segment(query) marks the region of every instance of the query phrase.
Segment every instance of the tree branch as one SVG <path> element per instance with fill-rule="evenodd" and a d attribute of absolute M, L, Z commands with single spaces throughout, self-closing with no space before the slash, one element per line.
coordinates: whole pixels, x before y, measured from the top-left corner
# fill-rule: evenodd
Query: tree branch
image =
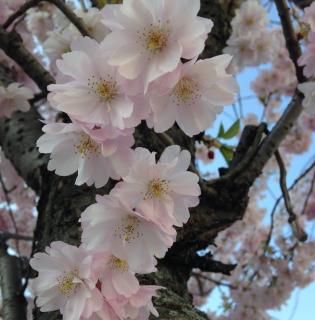
<path fill-rule="evenodd" d="M 50 84 L 55 82 L 54 78 L 51 75 L 36 59 L 24 46 L 21 37 L 14 31 L 8 32 L 0 26 L 0 48 L 13 60 L 20 66 L 23 70 L 37 85 L 43 92 L 47 92 L 47 86 Z"/>
<path fill-rule="evenodd" d="M 307 235 L 300 226 L 295 213 L 294 214 L 293 208 L 290 197 L 287 187 L 286 182 L 286 174 L 287 176 L 285 165 L 280 154 L 278 150 L 275 152 L 275 156 L 280 170 L 280 185 L 284 199 L 285 206 L 289 216 L 288 222 L 289 222 L 292 228 L 293 232 L 295 236 L 298 240 L 303 242 L 307 240 Z"/>
<path fill-rule="evenodd" d="M 20 267 L 20 262 L 18 258 L 14 256 L 7 254 L 7 249 L 6 245 L 4 241 L 0 241 L 0 282 L 3 305 L 2 310 L 2 316 L 4 320 L 26 320 L 26 301 L 23 294 L 21 280 L 22 279 Z"/>
<path fill-rule="evenodd" d="M 30 0 L 23 5 L 14 13 L 9 17 L 3 25 L 3 28 L 6 29 L 18 18 L 26 13 L 26 11 L 33 7 L 37 6 L 40 2 L 47 2 L 55 5 L 71 22 L 74 26 L 78 29 L 82 36 L 87 36 L 91 37 L 82 19 L 75 14 L 62 0 Z"/>
<path fill-rule="evenodd" d="M 286 0 L 275 0 L 275 2 L 281 22 L 282 26 L 283 33 L 286 41 L 286 45 L 289 52 L 290 57 L 295 66 L 296 71 L 296 75 L 299 83 L 305 82 L 305 78 L 303 74 L 303 68 L 299 66 L 297 62 L 299 57 L 301 56 L 301 50 L 294 29 L 292 22 L 291 23 L 290 10 L 287 5 Z"/>

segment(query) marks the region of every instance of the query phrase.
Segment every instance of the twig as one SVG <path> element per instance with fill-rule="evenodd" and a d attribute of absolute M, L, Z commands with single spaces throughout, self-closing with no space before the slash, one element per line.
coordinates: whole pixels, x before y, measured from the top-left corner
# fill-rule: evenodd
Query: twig
<path fill-rule="evenodd" d="M 303 98 L 302 94 L 300 92 L 296 91 L 291 101 L 286 109 L 280 119 L 273 128 L 268 136 L 263 140 L 255 154 L 248 165 L 244 169 L 241 175 L 240 184 L 244 184 L 251 185 L 255 180 L 261 173 L 263 168 L 270 158 L 275 152 L 294 124 L 302 112 L 303 108 L 301 103 Z"/>
<path fill-rule="evenodd" d="M 282 192 L 284 198 L 285 206 L 289 215 L 289 223 L 291 223 L 296 220 L 296 214 L 294 213 L 289 193 L 287 188 L 286 181 L 287 172 L 286 171 L 285 165 L 281 156 L 280 152 L 277 150 L 275 153 L 275 157 L 277 161 L 279 167 L 280 173 L 280 185 Z"/>
<path fill-rule="evenodd" d="M 193 273 L 191 274 L 197 278 L 201 278 L 208 281 L 212 282 L 217 285 L 222 286 L 228 287 L 229 288 L 233 290 L 237 290 L 238 289 L 237 287 L 232 285 L 228 283 L 223 283 L 225 282 L 218 281 L 209 277 L 205 276 L 202 274 L 196 272 L 192 272 Z"/>
<path fill-rule="evenodd" d="M 263 134 L 266 128 L 266 124 L 262 122 L 257 128 L 257 129 L 254 140 L 250 146 L 249 146 L 245 155 L 241 161 L 233 168 L 220 178 L 209 181 L 209 185 L 216 184 L 214 183 L 221 182 L 225 182 L 235 177 L 246 169 L 248 165 L 251 161 L 260 145 Z"/>
<path fill-rule="evenodd" d="M 79 0 L 81 7 L 82 10 L 86 12 L 87 10 L 84 0 Z"/>
<path fill-rule="evenodd" d="M 0 241 L 6 241 L 10 239 L 13 239 L 27 241 L 33 241 L 33 237 L 28 236 L 19 234 L 15 234 L 7 232 L 0 232 Z"/>
<path fill-rule="evenodd" d="M 174 141 L 168 134 L 164 133 L 159 133 L 158 136 L 163 142 L 166 146 L 175 145 L 175 142 Z"/>
<path fill-rule="evenodd" d="M 276 212 L 276 210 L 280 202 L 283 198 L 283 194 L 281 194 L 281 196 L 276 200 L 272 210 L 271 213 L 271 222 L 269 232 L 266 241 L 264 251 L 265 254 L 266 252 L 268 247 L 271 239 L 274 226 L 274 216 Z M 301 180 L 307 176 L 307 174 L 311 172 L 315 167 L 315 160 L 303 173 L 296 178 L 292 184 L 288 189 L 288 191 L 291 191 Z"/>
<path fill-rule="evenodd" d="M 213 260 L 212 255 L 210 252 L 204 255 L 200 256 L 194 251 L 190 251 L 183 255 L 177 256 L 171 255 L 167 258 L 171 261 L 180 265 L 186 266 L 190 268 L 190 269 L 197 268 L 203 271 L 218 273 L 221 273 L 225 275 L 231 275 L 231 272 L 236 268 L 237 264 L 226 264 L 219 261 Z"/>
<path fill-rule="evenodd" d="M 303 74 L 303 70 L 297 63 L 298 59 L 301 55 L 301 50 L 294 29 L 291 19 L 290 14 L 290 9 L 287 5 L 286 0 L 275 0 L 275 2 L 281 22 L 284 36 L 286 41 L 286 45 L 288 49 L 291 59 L 295 66 L 296 70 L 296 75 L 299 83 L 305 82 L 305 78 Z"/>
<path fill-rule="evenodd" d="M 275 155 L 276 159 L 279 166 L 280 172 L 280 186 L 283 194 L 285 206 L 289 216 L 288 222 L 289 222 L 292 228 L 294 234 L 298 240 L 303 242 L 307 240 L 307 235 L 301 227 L 294 212 L 289 193 L 286 184 L 286 169 L 284 163 L 280 154 L 278 150 L 275 153 Z"/>
<path fill-rule="evenodd" d="M 311 185 L 305 199 L 303 207 L 301 214 L 302 215 L 304 215 L 307 207 L 310 196 L 311 196 L 314 189 L 315 181 L 315 172 L 314 170 L 313 176 L 311 181 Z"/>
<path fill-rule="evenodd" d="M 30 0 L 20 7 L 16 12 L 11 15 L 3 25 L 3 28 L 6 29 L 18 18 L 24 14 L 28 10 L 33 7 L 37 6 L 40 2 L 46 2 L 54 4 L 71 22 L 78 29 L 82 36 L 87 36 L 91 37 L 85 25 L 81 18 L 78 17 L 63 1 L 59 0 Z"/>

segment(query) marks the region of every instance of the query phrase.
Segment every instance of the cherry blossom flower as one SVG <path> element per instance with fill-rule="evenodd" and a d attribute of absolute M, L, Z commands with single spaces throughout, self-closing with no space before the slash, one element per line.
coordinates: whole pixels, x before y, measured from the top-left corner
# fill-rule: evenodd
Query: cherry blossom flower
<path fill-rule="evenodd" d="M 315 113 L 314 115 L 310 115 L 305 113 L 302 118 L 303 124 L 306 128 L 312 131 L 315 131 Z"/>
<path fill-rule="evenodd" d="M 207 164 L 211 162 L 214 158 L 214 151 L 209 148 L 202 142 L 195 141 L 195 157 L 200 160 L 205 164 Z"/>
<path fill-rule="evenodd" d="M 93 313 L 92 316 L 88 317 L 89 318 L 83 317 L 81 317 L 80 320 L 121 320 L 121 318 L 119 318 L 113 309 L 105 299 L 104 298 L 102 309 L 98 311 Z"/>
<path fill-rule="evenodd" d="M 310 25 L 312 31 L 315 32 L 315 5 L 313 2 L 310 6 L 305 8 L 304 11 L 305 15 L 303 20 Z"/>
<path fill-rule="evenodd" d="M 311 131 L 307 130 L 305 130 L 305 128 L 302 123 L 302 121 L 298 121 L 295 125 L 291 130 L 284 140 L 281 145 L 287 153 L 291 153 L 298 154 L 304 153 L 309 147 L 311 144 Z"/>
<path fill-rule="evenodd" d="M 81 121 L 104 125 L 109 124 L 121 129 L 125 129 L 124 119 L 130 117 L 133 111 L 133 103 L 125 94 L 122 90 L 117 80 L 116 73 L 116 69 L 108 64 L 106 55 L 102 47 L 95 41 L 86 37 L 77 41 L 72 44 L 72 52 L 63 55 L 62 60 L 57 60 L 57 65 L 61 73 L 67 76 L 71 80 L 64 83 L 48 85 L 48 89 L 54 93 L 50 95 L 50 100 L 53 106 L 57 109 L 65 112 L 75 119 Z"/>
<path fill-rule="evenodd" d="M 305 109 L 305 111 L 311 114 L 314 114 L 315 112 L 315 82 L 311 81 L 312 82 L 306 82 L 298 85 L 298 90 L 304 94 L 304 98 L 302 102 L 302 104 Z"/>
<path fill-rule="evenodd" d="M 93 252 L 93 269 L 97 277 L 106 291 L 106 298 L 113 298 L 117 296 L 117 295 L 121 295 L 125 297 L 129 297 L 134 294 L 137 293 L 140 288 L 139 282 L 135 275 L 135 272 L 131 271 L 128 262 L 125 260 L 120 259 L 108 252 L 101 251 L 97 252 Z"/>
<path fill-rule="evenodd" d="M 46 247 L 46 253 L 36 253 L 30 261 L 31 268 L 39 272 L 38 277 L 32 282 L 32 288 L 37 297 L 36 303 L 42 312 L 54 311 L 59 309 L 62 315 L 64 320 L 78 320 L 81 316 L 85 317 L 89 317 L 93 312 L 101 309 L 103 301 L 102 296 L 96 287 L 96 279 L 92 279 L 92 274 L 91 265 L 92 257 L 86 254 L 84 250 L 59 241 L 51 243 L 50 247 Z"/>
<path fill-rule="evenodd" d="M 40 41 L 44 41 L 47 36 L 48 30 L 51 30 L 53 26 L 53 23 L 51 19 L 50 13 L 46 11 L 32 9 L 28 11 L 26 18 L 26 22 L 28 30 L 37 37 Z"/>
<path fill-rule="evenodd" d="M 30 109 L 30 104 L 28 100 L 33 98 L 33 93 L 29 88 L 25 87 L 18 83 L 15 82 L 10 84 L 6 87 L 0 86 L 0 117 L 10 117 L 12 113 L 18 110 L 25 112 Z"/>
<path fill-rule="evenodd" d="M 226 69 L 231 61 L 232 57 L 226 54 L 209 59 L 200 60 L 195 63 L 191 62 L 180 64 L 175 71 L 164 76 L 159 81 L 159 88 L 156 94 L 152 93 L 150 99 L 153 113 L 154 131 L 161 132 L 168 130 L 176 121 L 180 127 L 188 136 L 192 136 L 201 132 L 208 128 L 214 121 L 216 117 L 222 110 L 222 106 L 232 103 L 238 90 L 238 86 L 232 75 L 226 74 Z"/>
<path fill-rule="evenodd" d="M 57 70 L 55 64 L 57 59 L 61 58 L 62 55 L 71 51 L 71 42 L 75 39 L 77 34 L 77 30 L 69 30 L 68 28 L 62 31 L 50 31 L 47 38 L 43 43 L 43 52 L 49 59 L 50 67 L 56 74 Z"/>
<path fill-rule="evenodd" d="M 99 42 L 101 42 L 105 37 L 107 35 L 110 33 L 110 30 L 101 22 L 102 16 L 101 12 L 96 8 L 90 8 L 90 9 L 86 11 L 80 10 L 76 10 L 76 14 L 82 19 L 87 29 L 93 38 Z M 74 28 L 75 27 L 71 24 L 70 23 L 70 27 Z"/>
<path fill-rule="evenodd" d="M 194 173 L 187 171 L 191 158 L 189 152 L 185 150 L 181 151 L 179 146 L 170 146 L 165 149 L 157 163 L 155 159 L 155 153 L 150 153 L 147 149 L 141 148 L 135 148 L 134 161 L 127 176 L 123 176 L 123 182 L 118 183 L 113 191 L 123 202 L 127 202 L 131 207 L 136 208 L 146 217 L 167 228 L 172 225 L 181 226 L 189 220 L 189 212 L 188 208 L 197 206 L 199 202 L 200 188 L 198 184 L 199 177 Z"/>
<path fill-rule="evenodd" d="M 315 76 L 315 33 L 311 32 L 308 37 L 308 42 L 305 50 L 298 60 L 298 64 L 301 66 L 304 66 L 303 70 L 303 74 L 308 78 L 313 77 Z"/>
<path fill-rule="evenodd" d="M 233 30 L 236 34 L 243 34 L 255 32 L 255 31 L 259 31 L 265 27 L 268 21 L 267 13 L 265 9 L 258 1 L 254 0 L 250 0 L 242 3 L 239 9 L 236 10 L 235 15 L 231 23 Z"/>
<path fill-rule="evenodd" d="M 197 16 L 200 6 L 200 0 L 175 0 L 171 1 L 159 0 L 126 0 L 122 5 L 116 6 L 105 6 L 103 23 L 111 29 L 112 33 L 107 36 L 105 40 L 112 53 L 108 63 L 118 67 L 118 71 L 124 78 L 140 80 L 146 92 L 148 84 L 162 75 L 175 69 L 181 58 L 191 59 L 197 56 L 202 52 L 207 35 L 211 30 L 213 24 L 211 20 L 203 18 Z"/>
<path fill-rule="evenodd" d="M 91 205 L 81 214 L 81 221 L 83 230 L 82 237 L 83 246 L 90 250 L 103 250 L 111 252 L 115 257 L 128 262 L 128 264 L 132 270 L 138 273 L 146 273 L 155 271 L 156 260 L 155 257 L 159 258 L 163 258 L 167 250 L 173 243 L 175 239 L 176 233 L 174 229 L 168 227 L 168 230 L 162 229 L 152 221 L 144 217 L 123 203 L 117 198 L 112 195 L 116 192 L 111 191 L 111 195 L 97 196 L 97 203 Z"/>
<path fill-rule="evenodd" d="M 3 24 L 6 20 L 9 15 L 12 14 L 12 9 L 11 11 L 9 7 L 5 2 L 1 1 L 0 4 L 0 23 Z"/>
<path fill-rule="evenodd" d="M 75 123 L 52 123 L 44 126 L 42 130 L 46 133 L 38 139 L 37 144 L 41 153 L 51 153 L 50 160 L 48 163 L 48 170 L 55 170 L 56 174 L 63 176 L 70 175 L 78 171 L 78 175 L 74 184 L 80 185 L 85 184 L 90 185 L 94 184 L 98 188 L 106 184 L 109 178 L 118 179 L 128 171 L 128 166 L 131 162 L 132 152 L 130 148 L 134 142 L 131 129 L 126 129 L 123 131 L 116 130 L 114 137 L 112 130 L 104 129 L 99 133 Z"/>
<path fill-rule="evenodd" d="M 148 320 L 151 312 L 157 318 L 159 315 L 157 311 L 154 307 L 152 301 L 152 297 L 157 295 L 156 291 L 163 288 L 159 286 L 155 286 L 143 285 L 145 286 L 140 286 L 139 290 L 133 295 L 128 298 L 121 296 L 117 295 L 109 299 L 107 299 L 109 303 L 113 308 L 118 316 L 122 319 L 139 320 Z M 102 292 L 106 298 L 107 292 L 103 290 L 104 286 L 102 288 Z"/>

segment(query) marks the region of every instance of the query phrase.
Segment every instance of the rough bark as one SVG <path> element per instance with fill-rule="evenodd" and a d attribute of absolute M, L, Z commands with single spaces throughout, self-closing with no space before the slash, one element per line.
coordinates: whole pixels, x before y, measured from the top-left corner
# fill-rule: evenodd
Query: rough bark
<path fill-rule="evenodd" d="M 26 308 L 27 304 L 24 296 L 22 288 L 21 275 L 21 267 L 19 258 L 12 256 L 7 253 L 7 249 L 5 243 L 1 241 L 0 246 L 0 268 L 1 272 L 0 279 L 0 285 L 2 297 L 2 302 L 3 306 L 1 310 L 3 319 L 8 320 L 26 320 Z"/>

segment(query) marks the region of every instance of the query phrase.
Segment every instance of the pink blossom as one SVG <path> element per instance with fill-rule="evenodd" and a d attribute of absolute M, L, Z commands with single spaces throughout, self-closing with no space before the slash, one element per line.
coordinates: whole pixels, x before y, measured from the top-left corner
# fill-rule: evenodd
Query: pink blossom
<path fill-rule="evenodd" d="M 304 11 L 305 15 L 304 16 L 304 21 L 310 25 L 312 31 L 315 32 L 315 5 L 313 2 L 310 6 L 305 8 Z"/>
<path fill-rule="evenodd" d="M 44 126 L 42 130 L 46 133 L 38 139 L 37 144 L 41 153 L 51 153 L 50 160 L 48 164 L 48 170 L 55 170 L 56 174 L 63 176 L 70 175 L 78 171 L 78 175 L 74 184 L 80 185 L 85 184 L 90 185 L 94 184 L 98 188 L 106 184 L 109 178 L 118 179 L 127 172 L 131 160 L 132 152 L 130 148 L 134 142 L 131 129 L 126 129 L 122 131 L 114 130 L 115 134 L 113 136 L 113 129 L 109 129 L 93 130 L 78 124 L 72 123 L 52 123 Z"/>
<path fill-rule="evenodd" d="M 32 282 L 32 288 L 37 298 L 36 303 L 42 312 L 54 311 L 59 309 L 65 320 L 78 320 L 81 316 L 86 317 L 91 316 L 93 312 L 101 309 L 103 300 L 102 296 L 96 287 L 96 279 L 92 278 L 91 264 L 92 258 L 83 249 L 58 241 L 51 243 L 50 247 L 46 247 L 46 253 L 36 253 L 30 261 L 31 267 L 39 273 L 38 277 Z"/>
<path fill-rule="evenodd" d="M 92 316 L 88 317 L 89 318 L 83 317 L 81 317 L 80 320 L 121 320 L 117 315 L 113 309 L 105 299 L 104 298 L 102 309 L 98 311 L 93 313 Z"/>
<path fill-rule="evenodd" d="M 242 36 L 236 37 L 230 37 L 227 42 L 228 47 L 224 48 L 223 52 L 229 54 L 233 56 L 233 62 L 240 70 L 244 68 L 246 66 L 250 66 L 255 65 L 255 48 L 252 44 L 252 38 L 244 35 Z"/>
<path fill-rule="evenodd" d="M 6 20 L 9 15 L 13 13 L 8 6 L 4 1 L 1 1 L 0 4 L 0 24 L 3 24 Z"/>
<path fill-rule="evenodd" d="M 315 115 L 304 114 L 302 118 L 303 123 L 306 127 L 308 129 L 312 131 L 315 131 Z"/>
<path fill-rule="evenodd" d="M 110 31 L 102 22 L 101 24 L 102 15 L 100 11 L 96 8 L 88 8 L 90 9 L 86 11 L 80 10 L 76 10 L 76 14 L 82 19 L 86 26 L 93 39 L 98 40 L 96 41 L 101 42 Z M 75 27 L 71 24 L 70 23 L 70 28 L 74 28 Z"/>
<path fill-rule="evenodd" d="M 157 286 L 150 286 L 148 285 L 140 286 L 138 292 L 127 298 L 123 296 L 116 295 L 115 297 L 107 298 L 106 283 L 102 288 L 102 292 L 107 299 L 109 303 L 115 311 L 118 316 L 122 319 L 139 320 L 148 320 L 151 312 L 157 318 L 159 315 L 157 311 L 154 307 L 152 301 L 152 297 L 157 295 L 156 291 L 164 288 Z"/>
<path fill-rule="evenodd" d="M 125 129 L 124 119 L 130 117 L 133 111 L 133 102 L 127 97 L 117 81 L 116 69 L 108 64 L 106 55 L 103 49 L 97 42 L 86 37 L 79 40 L 72 44 L 72 52 L 63 55 L 61 60 L 57 60 L 57 65 L 61 73 L 67 76 L 69 80 L 64 83 L 48 85 L 48 89 L 54 93 L 50 95 L 50 100 L 53 106 L 57 109 L 65 112 L 77 120 L 103 125 L 109 124 L 121 129 Z"/>
<path fill-rule="evenodd" d="M 315 76 L 315 40 L 314 33 L 312 33 L 312 35 L 307 39 L 310 41 L 307 45 L 305 51 L 301 56 L 298 61 L 299 66 L 304 66 L 303 70 L 303 74 L 308 78 L 313 77 Z"/>
<path fill-rule="evenodd" d="M 284 149 L 284 150 L 290 154 L 300 154 L 305 152 L 309 147 L 311 143 L 311 131 L 305 129 L 301 122 L 298 122 L 291 130 L 284 140 L 281 145 Z"/>
<path fill-rule="evenodd" d="M 253 33 L 253 32 L 262 30 L 266 26 L 268 22 L 267 12 L 263 6 L 259 2 L 255 0 L 251 0 L 243 2 L 239 9 L 236 9 L 235 16 L 232 20 L 231 24 L 233 28 L 233 32 L 239 35 L 240 34 Z"/>
<path fill-rule="evenodd" d="M 197 56 L 202 52 L 207 35 L 210 31 L 213 25 L 212 21 L 208 19 L 197 17 L 200 6 L 200 0 L 175 0 L 171 1 L 161 0 L 126 0 L 122 5 L 116 6 L 105 6 L 103 23 L 109 27 L 112 31 L 104 40 L 108 47 L 112 53 L 108 63 L 118 67 L 118 71 L 124 78 L 135 80 L 140 80 L 143 85 L 144 90 L 146 91 L 148 84 L 162 75 L 175 69 L 180 61 L 180 58 L 191 59 Z"/>
<path fill-rule="evenodd" d="M 216 117 L 222 110 L 222 106 L 232 103 L 238 90 L 238 86 L 232 75 L 226 74 L 226 69 L 231 61 L 232 57 L 228 55 L 221 55 L 210 59 L 200 60 L 195 63 L 191 62 L 184 64 L 180 64 L 175 71 L 164 76 L 160 79 L 157 85 L 156 93 L 152 93 L 150 99 L 153 112 L 153 116 L 154 128 L 156 132 L 162 132 L 168 129 L 176 122 L 185 133 L 190 136 L 197 134 L 206 129 L 213 123 Z"/>
<path fill-rule="evenodd" d="M 6 87 L 0 86 L 0 117 L 10 117 L 12 113 L 18 110 L 25 112 L 29 110 L 30 106 L 29 99 L 33 98 L 33 94 L 30 89 L 22 86 L 18 83 L 12 83 Z"/>
<path fill-rule="evenodd" d="M 127 261 L 118 258 L 108 252 L 99 251 L 97 252 L 93 252 L 93 269 L 97 277 L 105 288 L 107 293 L 106 298 L 112 298 L 118 295 L 117 294 L 121 295 L 125 297 L 129 297 L 134 294 L 139 290 L 140 286 L 139 282 L 135 275 L 135 272 L 132 271 Z"/>
<path fill-rule="evenodd" d="M 53 25 L 52 24 L 52 20 L 49 12 L 40 10 L 41 11 L 39 11 L 32 9 L 28 11 L 26 18 L 26 22 L 28 30 L 37 37 L 40 41 L 44 41 L 47 36 L 48 31 L 52 29 Z"/>
<path fill-rule="evenodd" d="M 195 173 L 187 171 L 190 164 L 191 155 L 185 150 L 181 151 L 179 146 L 174 145 L 166 148 L 162 154 L 158 162 L 156 162 L 155 153 L 150 153 L 147 149 L 141 148 L 136 148 L 134 156 L 134 161 L 127 176 L 124 176 L 122 182 L 118 183 L 113 191 L 123 202 L 127 202 L 132 208 L 136 208 L 147 218 L 154 221 L 164 227 L 168 228 L 172 225 L 181 226 L 189 220 L 189 207 L 193 207 L 197 206 L 199 202 L 200 188 L 198 184 L 199 178 Z"/>
<path fill-rule="evenodd" d="M 142 273 L 147 273 L 155 270 L 156 261 L 155 257 L 159 258 L 163 258 L 167 250 L 173 243 L 175 239 L 176 233 L 174 229 L 162 230 L 158 225 L 136 212 L 113 196 L 114 190 L 111 195 L 97 196 L 97 203 L 91 205 L 81 214 L 81 221 L 83 230 L 82 237 L 83 246 L 90 250 L 102 250 L 110 252 L 116 257 L 127 262 L 131 270 Z"/>
<path fill-rule="evenodd" d="M 309 200 L 307 204 L 307 206 L 305 212 L 306 215 L 309 220 L 314 220 L 315 218 L 315 199 L 314 195 L 312 195 Z"/>
<path fill-rule="evenodd" d="M 66 29 L 61 32 L 62 31 L 52 31 L 48 33 L 48 37 L 46 39 L 43 44 L 43 51 L 50 61 L 50 67 L 55 73 L 57 72 L 55 64 L 57 59 L 61 58 L 62 54 L 64 54 L 71 51 L 71 42 L 75 39 L 77 30 L 74 31 L 73 29 L 69 30 L 70 29 Z"/>
<path fill-rule="evenodd" d="M 298 90 L 304 94 L 304 98 L 302 102 L 302 104 L 305 109 L 305 111 L 311 114 L 314 114 L 315 112 L 315 82 L 305 82 L 303 83 L 298 85 Z"/>

